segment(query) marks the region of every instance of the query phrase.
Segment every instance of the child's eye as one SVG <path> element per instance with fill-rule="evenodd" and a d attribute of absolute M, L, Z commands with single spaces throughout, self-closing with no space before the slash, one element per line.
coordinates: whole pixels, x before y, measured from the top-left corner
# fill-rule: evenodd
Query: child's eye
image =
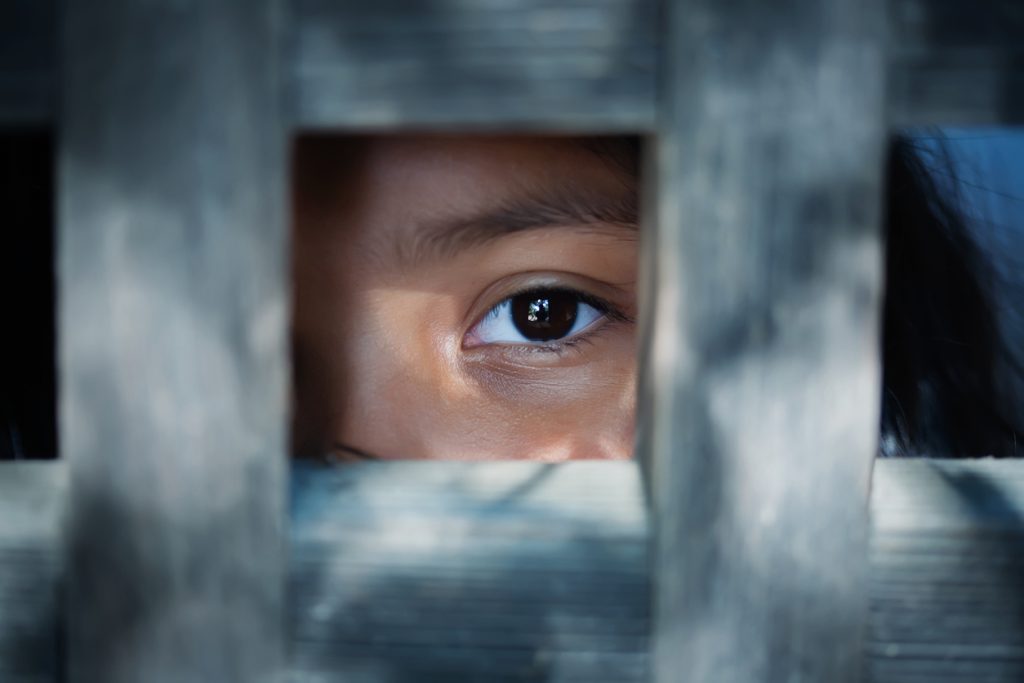
<path fill-rule="evenodd" d="M 466 335 L 466 345 L 471 347 L 486 344 L 539 344 L 570 339 L 584 331 L 606 315 L 607 309 L 602 303 L 576 291 L 561 289 L 534 289 L 504 299 L 488 312 Z"/>

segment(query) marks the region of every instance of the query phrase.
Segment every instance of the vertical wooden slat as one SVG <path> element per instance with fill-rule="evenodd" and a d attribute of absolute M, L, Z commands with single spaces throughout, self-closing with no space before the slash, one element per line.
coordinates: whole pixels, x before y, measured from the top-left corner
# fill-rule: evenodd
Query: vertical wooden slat
<path fill-rule="evenodd" d="M 68 0 L 63 21 L 64 80 L 59 153 L 60 432 L 63 454 L 69 461 L 68 675 L 70 681 L 267 681 L 276 679 L 282 659 L 283 542 L 286 387 L 286 293 L 283 158 L 277 75 L 279 15 L 276 0 Z"/>
<path fill-rule="evenodd" d="M 651 338 L 643 363 L 646 434 L 641 446 L 648 454 L 657 528 L 655 677 L 658 682 L 733 683 L 857 680 L 863 628 L 868 485 L 877 432 L 879 395 L 878 314 L 881 269 L 878 218 L 883 130 L 882 2 L 878 0 L 787 0 L 769 3 L 691 0 L 667 3 L 661 121 L 655 154 L 658 197 L 656 233 L 646 243 Z"/>

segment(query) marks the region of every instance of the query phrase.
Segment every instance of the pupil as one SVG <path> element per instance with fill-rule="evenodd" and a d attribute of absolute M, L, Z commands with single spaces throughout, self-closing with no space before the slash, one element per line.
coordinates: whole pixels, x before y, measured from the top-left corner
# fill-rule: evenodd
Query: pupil
<path fill-rule="evenodd" d="M 578 306 L 577 297 L 571 293 L 554 291 L 524 293 L 513 298 L 511 302 L 511 312 L 514 325 L 523 336 L 532 341 L 546 341 L 565 337 L 572 328 L 577 316 Z"/>

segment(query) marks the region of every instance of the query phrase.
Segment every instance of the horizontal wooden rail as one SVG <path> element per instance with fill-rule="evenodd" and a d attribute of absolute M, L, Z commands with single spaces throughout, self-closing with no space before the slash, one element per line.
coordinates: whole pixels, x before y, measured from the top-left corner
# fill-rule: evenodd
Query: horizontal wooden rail
<path fill-rule="evenodd" d="M 987 461 L 906 461 L 881 461 L 876 468 L 873 496 L 874 523 L 870 567 L 871 612 L 867 641 L 868 680 L 889 683 L 933 683 L 938 681 L 1005 682 L 1024 680 L 1024 462 L 1019 460 Z"/>
<path fill-rule="evenodd" d="M 652 129 L 655 120 L 656 2 L 652 0 L 512 0 L 413 2 L 406 0 L 377 0 L 369 10 L 364 3 L 323 0 L 292 0 L 293 21 L 287 62 L 293 90 L 289 99 L 297 126 L 309 128 L 351 127 L 392 129 L 397 126 L 503 127 L 610 131 Z"/>
<path fill-rule="evenodd" d="M 511 0 L 414 2 L 410 0 L 379 0 L 371 4 L 310 0 L 291 0 L 291 18 L 286 50 L 287 103 L 295 126 L 302 128 L 392 129 L 396 127 L 553 129 L 609 131 L 647 131 L 654 130 L 659 26 L 656 0 Z M 1024 123 L 1024 15 L 1017 0 L 986 0 L 968 4 L 957 0 L 890 0 L 889 111 L 894 125 Z M 54 116 L 57 89 L 54 0 L 9 0 L 0 5 L 0 124 L 47 124 Z"/>
<path fill-rule="evenodd" d="M 540 681 L 586 683 L 597 681 L 646 681 L 649 601 L 646 518 L 640 481 L 633 463 L 587 463 L 564 466 L 518 463 L 467 466 L 454 463 L 403 464 L 293 471 L 291 580 L 292 670 L 314 680 L 378 681 Z"/>
<path fill-rule="evenodd" d="M 888 91 L 889 119 L 895 125 L 943 124 L 967 125 L 1024 123 L 1024 6 L 1017 0 L 986 0 L 970 3 L 959 0 L 890 0 L 890 23 Z"/>
<path fill-rule="evenodd" d="M 327 468 L 297 464 L 292 470 L 290 605 L 291 666 L 297 680 L 391 681 L 646 681 L 649 619 L 646 512 L 637 469 L 630 463 L 531 464 L 396 463 Z M 1024 461 L 878 461 L 874 472 L 869 631 L 866 649 L 868 680 L 880 683 L 1009 682 L 1024 678 Z M 59 534 L 65 492 L 63 463 L 8 463 L 0 466 L 0 679 L 6 681 L 55 680 L 58 636 Z"/>
<path fill-rule="evenodd" d="M 61 536 L 62 519 L 67 500 L 67 480 L 65 463 L 35 462 L 5 462 L 0 465 L 0 680 L 11 683 L 22 683 L 58 680 L 58 629 L 59 591 L 63 564 Z"/>

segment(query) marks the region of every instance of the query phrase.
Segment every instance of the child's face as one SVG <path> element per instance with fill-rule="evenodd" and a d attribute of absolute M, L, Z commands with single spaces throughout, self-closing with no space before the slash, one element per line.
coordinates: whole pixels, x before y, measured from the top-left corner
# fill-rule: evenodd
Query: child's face
<path fill-rule="evenodd" d="M 338 140 L 303 139 L 295 151 L 294 244 L 295 446 L 303 455 L 332 452 L 344 457 L 354 449 L 383 458 L 509 459 L 625 458 L 632 454 L 635 398 L 635 335 L 637 260 L 636 177 L 585 142 L 550 138 L 397 136 Z"/>

